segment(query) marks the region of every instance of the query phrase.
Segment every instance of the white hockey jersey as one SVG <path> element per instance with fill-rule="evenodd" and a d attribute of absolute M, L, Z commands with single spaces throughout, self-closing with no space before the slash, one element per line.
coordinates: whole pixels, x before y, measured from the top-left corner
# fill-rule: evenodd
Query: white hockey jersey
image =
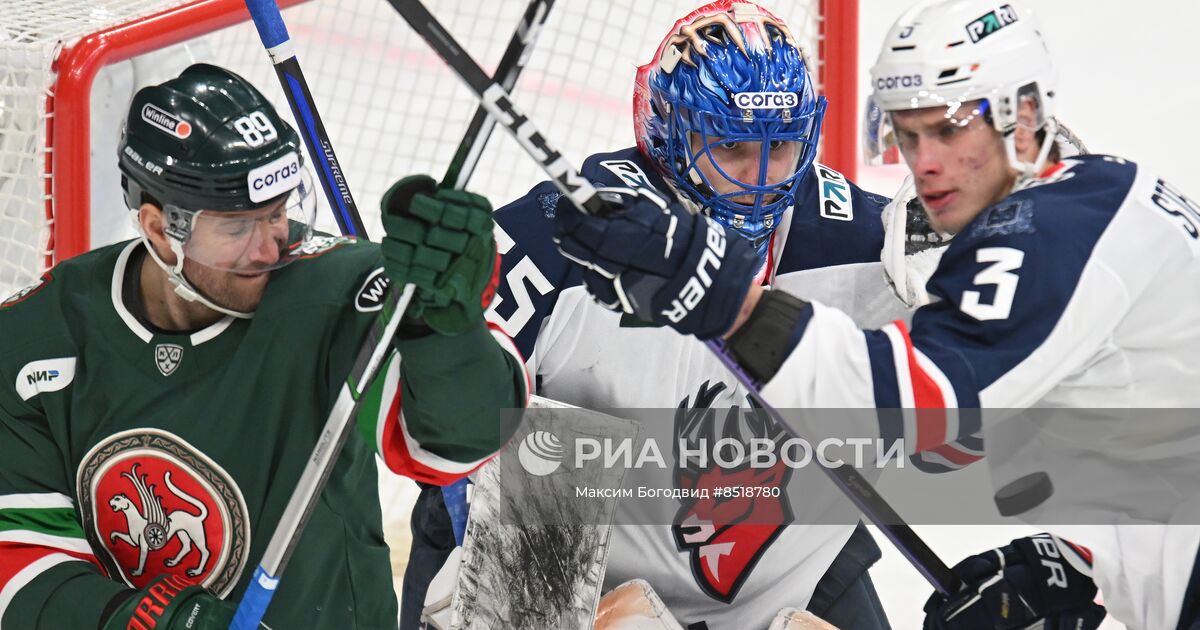
<path fill-rule="evenodd" d="M 667 329 L 639 325 L 594 303 L 582 285 L 578 269 L 560 256 L 551 240 L 552 218 L 561 197 L 551 184 L 545 183 L 496 213 L 498 244 L 503 257 L 502 282 L 487 317 L 513 336 L 525 356 L 539 394 L 586 408 L 611 409 L 747 406 L 746 393 L 700 342 Z M 709 629 L 766 628 L 777 611 L 786 607 L 805 608 L 816 585 L 853 532 L 854 525 L 791 525 L 788 513 L 770 533 L 759 529 L 744 536 L 736 526 L 712 533 L 710 538 L 679 523 L 616 526 L 605 581 L 606 590 L 632 578 L 646 579 L 684 626 L 703 622 Z M 888 200 L 862 191 L 835 172 L 819 165 L 800 185 L 798 209 L 789 210 L 772 241 L 766 274 L 778 286 L 816 297 L 854 314 L 863 325 L 878 325 L 904 315 L 904 307 L 888 288 L 879 259 L 883 235 L 880 212 Z M 618 152 L 593 156 L 584 163 L 583 174 L 597 184 L 653 187 L 665 192 L 668 188 L 634 148 Z M 829 484 L 818 473 L 816 483 Z M 618 522 L 633 520 L 618 514 Z"/>
<path fill-rule="evenodd" d="M 853 319 L 812 294 L 796 293 L 814 304 L 786 361 L 762 393 L 777 406 L 1010 409 L 1001 413 L 918 412 L 906 415 L 903 422 L 878 426 L 884 438 L 904 438 L 907 451 L 952 464 L 965 457 L 979 455 L 983 435 L 991 447 L 1004 438 L 1019 410 L 1031 407 L 1060 409 L 1164 407 L 1200 407 L 1200 253 L 1200 207 L 1158 176 L 1118 157 L 1086 156 L 1069 159 L 977 216 L 951 243 L 926 287 L 936 301 L 916 311 L 910 328 L 899 321 L 875 330 L 860 330 Z M 1133 628 L 1175 629 L 1200 545 L 1200 526 L 1124 525 L 1136 520 L 1118 515 L 1103 524 L 1058 531 L 1095 553 L 1095 577 L 1111 614 Z M 1194 423 L 1138 425 L 1133 418 L 1102 436 L 1106 456 L 1120 455 L 1143 466 L 1163 446 L 1190 443 L 1195 457 Z M 1159 515 L 1158 522 L 1197 523 L 1195 513 Z M 1179 496 L 1180 509 L 1196 510 L 1197 496 Z"/>

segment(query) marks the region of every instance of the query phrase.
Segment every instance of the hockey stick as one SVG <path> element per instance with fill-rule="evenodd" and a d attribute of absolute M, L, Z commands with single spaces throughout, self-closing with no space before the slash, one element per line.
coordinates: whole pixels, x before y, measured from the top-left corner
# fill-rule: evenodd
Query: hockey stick
<path fill-rule="evenodd" d="M 507 91 L 511 91 L 528 60 L 539 32 L 554 4 L 554 0 L 531 0 L 509 42 L 498 64 L 493 79 Z M 443 179 L 442 185 L 462 190 L 472 175 L 494 127 L 496 120 L 481 105 L 476 111 Z"/>
<path fill-rule="evenodd" d="M 342 233 L 366 238 L 364 226 L 318 112 L 295 54 L 293 45 L 275 0 L 245 0 L 262 42 L 271 60 L 310 154 L 317 168 L 318 176 Z"/>
<path fill-rule="evenodd" d="M 528 60 L 539 32 L 554 4 L 554 0 L 531 0 L 511 38 L 499 62 L 493 79 L 506 89 L 511 91 Z M 442 181 L 442 186 L 462 191 L 473 174 L 495 124 L 495 119 L 481 105 L 476 111 Z M 466 500 L 466 490 L 468 481 L 465 477 L 443 488 L 443 500 L 448 511 L 457 547 L 464 544 L 468 511 Z"/>
<path fill-rule="evenodd" d="M 607 206 L 590 183 L 578 173 L 562 154 L 553 148 L 528 117 L 515 106 L 509 94 L 489 77 L 418 0 L 388 0 L 407 22 L 452 69 L 475 94 L 485 108 L 510 131 L 521 146 L 538 162 L 567 198 L 583 211 L 595 214 L 604 212 Z M 912 530 L 864 477 L 852 468 L 844 465 L 821 467 L 862 513 L 875 523 L 914 566 L 940 592 L 948 595 L 958 591 L 959 580 L 925 543 Z M 759 389 L 725 352 L 722 343 L 708 342 L 710 348 L 732 371 L 751 394 L 791 437 L 799 436 L 778 412 L 763 401 Z"/>
<path fill-rule="evenodd" d="M 317 442 L 264 553 L 262 560 L 252 576 L 230 626 L 231 630 L 256 630 L 263 618 L 294 549 L 353 425 L 352 421 L 364 393 L 376 376 L 384 358 L 392 348 L 392 338 L 414 293 L 414 286 L 408 283 L 402 291 L 388 290 L 384 303 L 357 355 L 350 373 L 342 385 Z M 292 45 L 275 0 L 246 0 L 246 4 L 273 63 L 322 181 L 327 200 L 334 210 L 343 233 L 365 237 L 361 219 L 349 191 L 294 54 Z"/>
<path fill-rule="evenodd" d="M 316 446 L 243 597 L 230 627 L 234 630 L 253 630 L 261 622 L 282 574 L 348 434 L 363 391 L 374 379 L 415 289 L 410 283 L 401 291 L 389 290 L 383 308 L 371 329 L 340 392 Z M 365 230 L 300 67 L 276 0 L 246 0 L 246 4 L 272 62 L 322 181 L 326 196 L 343 234 L 366 237 Z M 515 83 L 539 28 L 554 0 L 532 0 L 499 65 L 496 75 L 509 86 Z M 481 107 L 466 133 L 442 184 L 460 189 L 470 177 L 493 125 Z M 455 520 L 460 545 L 465 523 L 465 483 L 461 482 L 447 496 L 448 508 Z"/>

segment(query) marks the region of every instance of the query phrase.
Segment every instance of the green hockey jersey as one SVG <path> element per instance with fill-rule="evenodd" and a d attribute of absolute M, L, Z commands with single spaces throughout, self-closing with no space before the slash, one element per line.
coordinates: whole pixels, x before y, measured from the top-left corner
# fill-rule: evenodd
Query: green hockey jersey
<path fill-rule="evenodd" d="M 131 313 L 127 269 L 145 257 L 138 240 L 103 248 L 60 264 L 35 285 L 0 303 L 0 626 L 6 630 L 95 628 L 110 600 L 164 572 L 186 576 L 228 600 L 238 600 L 276 525 L 380 305 L 386 282 L 377 245 L 320 236 L 290 265 L 274 272 L 253 320 L 226 318 L 188 335 L 157 332 Z M 453 337 L 431 335 L 394 342 L 404 361 L 391 357 L 359 412 L 359 431 L 346 443 L 264 620 L 274 628 L 395 628 L 397 613 L 376 488 L 375 452 L 393 472 L 436 484 L 461 478 L 496 452 L 515 429 L 514 415 L 501 410 L 524 405 L 528 388 L 522 361 L 509 339 L 480 322 L 478 329 Z"/>

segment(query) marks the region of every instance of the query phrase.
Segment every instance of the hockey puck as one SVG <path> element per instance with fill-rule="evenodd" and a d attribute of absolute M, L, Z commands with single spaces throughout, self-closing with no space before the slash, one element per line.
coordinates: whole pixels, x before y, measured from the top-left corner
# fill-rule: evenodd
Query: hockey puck
<path fill-rule="evenodd" d="M 1054 489 L 1051 479 L 1045 472 L 1036 472 L 1020 478 L 1008 484 L 996 492 L 994 499 L 997 507 L 1001 515 L 1006 517 L 1018 515 L 1033 509 L 1040 505 L 1053 495 Z"/>

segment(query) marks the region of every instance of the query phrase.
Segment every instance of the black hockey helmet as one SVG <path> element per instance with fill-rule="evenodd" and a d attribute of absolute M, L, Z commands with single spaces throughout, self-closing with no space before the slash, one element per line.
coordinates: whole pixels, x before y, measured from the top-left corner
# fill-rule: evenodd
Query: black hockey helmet
<path fill-rule="evenodd" d="M 197 210 L 246 210 L 259 207 L 299 186 L 304 172 L 299 136 L 255 87 L 235 73 L 213 65 L 193 64 L 174 79 L 142 89 L 134 96 L 119 147 L 119 165 L 128 208 L 138 209 L 144 201 L 143 192 L 162 204 Z"/>

